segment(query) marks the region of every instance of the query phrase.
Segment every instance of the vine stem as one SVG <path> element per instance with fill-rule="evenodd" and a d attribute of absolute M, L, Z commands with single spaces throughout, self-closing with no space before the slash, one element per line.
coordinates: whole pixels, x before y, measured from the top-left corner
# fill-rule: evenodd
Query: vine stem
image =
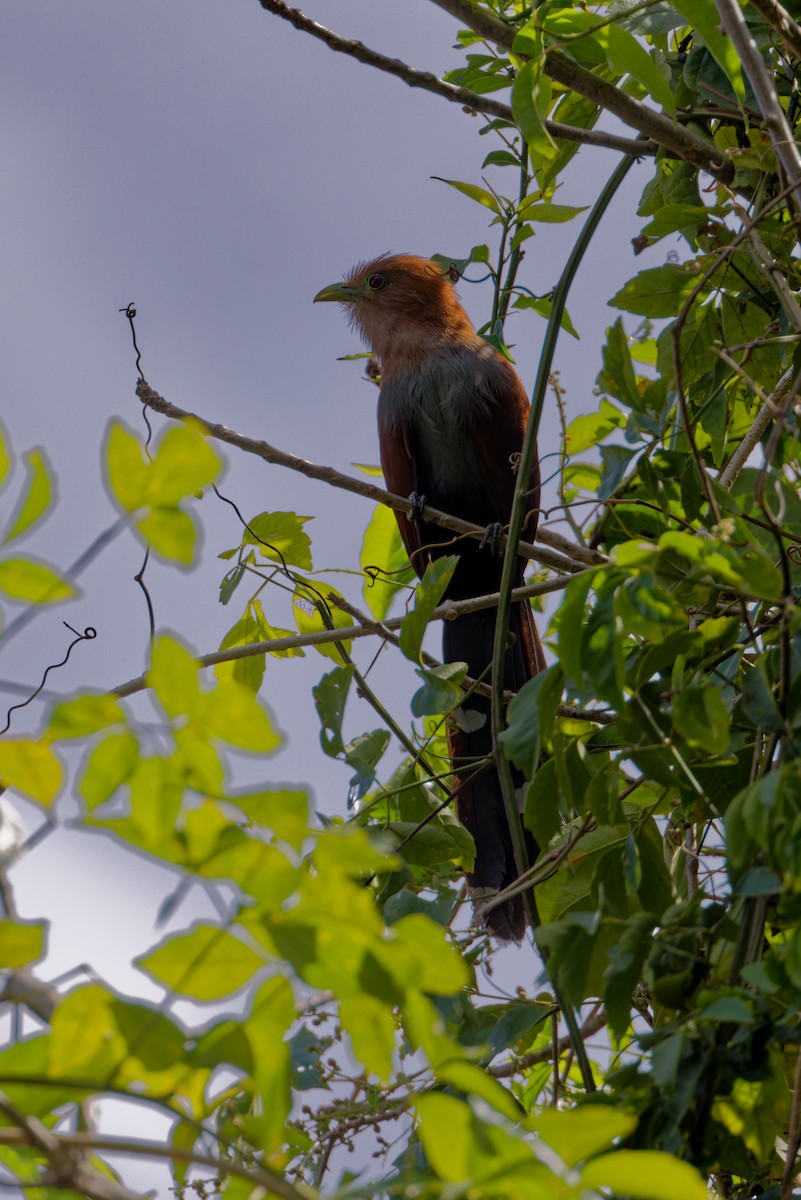
<path fill-rule="evenodd" d="M 525 844 L 510 766 L 506 758 L 500 736 L 504 729 L 503 669 L 510 616 L 512 590 L 518 562 L 514 547 L 519 539 L 526 513 L 525 484 L 528 480 L 537 449 L 537 436 L 567 296 L 579 266 L 603 216 L 631 167 L 633 159 L 625 158 L 616 167 L 595 203 L 570 254 L 555 291 L 533 393 L 531 409 L 520 459 L 509 527 L 509 545 L 505 553 L 500 587 L 493 656 L 492 685 L 492 730 L 493 746 L 518 873 L 522 874 L 527 868 Z M 587 1092 L 595 1090 L 594 1078 L 574 1009 L 559 998 L 557 993 Z M 534 900 L 529 890 L 523 897 L 530 925 L 535 935 L 538 922 Z"/>

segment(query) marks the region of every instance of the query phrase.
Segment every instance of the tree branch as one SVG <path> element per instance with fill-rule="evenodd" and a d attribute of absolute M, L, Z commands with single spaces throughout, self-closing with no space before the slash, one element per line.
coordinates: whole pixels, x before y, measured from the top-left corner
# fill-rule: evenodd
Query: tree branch
<path fill-rule="evenodd" d="M 283 1200 L 316 1200 L 319 1194 L 304 1183 L 293 1184 L 261 1165 L 244 1168 L 234 1158 L 224 1161 L 181 1147 L 148 1140 L 95 1135 L 89 1133 L 53 1134 L 41 1127 L 60 1154 L 103 1152 L 157 1158 L 213 1168 L 220 1175 L 240 1178 Z M 85 1184 L 75 1180 L 69 1185 L 91 1200 L 141 1200 L 141 1194 L 130 1192 L 98 1172 L 92 1174 L 110 1190 L 87 1191 Z M 17 1128 L 0 1128 L 0 1145 L 41 1147 L 33 1132 L 22 1126 Z"/>
<path fill-rule="evenodd" d="M 376 629 L 371 625 L 353 625 L 303 634 L 290 635 L 213 652 L 197 658 L 199 669 L 264 653 L 279 653 L 287 650 L 347 641 L 376 635 Z M 435 609 L 429 620 L 451 620 L 466 613 L 479 611 L 497 606 L 499 597 L 498 592 L 461 601 L 449 601 Z M 512 600 L 520 600 L 558 590 L 566 586 L 568 578 L 564 577 L 521 587 L 513 591 Z M 110 689 L 110 693 L 122 699 L 147 688 L 146 673 L 136 678 Z M 399 628 L 403 618 L 393 618 L 383 623 L 385 629 L 394 631 Z"/>
<path fill-rule="evenodd" d="M 776 0 L 750 0 L 753 6 L 780 36 L 785 52 L 792 58 L 801 60 L 801 28 L 782 5 Z"/>
<path fill-rule="evenodd" d="M 765 63 L 745 20 L 742 10 L 736 0 L 715 0 L 723 32 L 732 42 L 755 94 L 773 144 L 776 155 L 784 170 L 797 210 L 801 211 L 801 157 L 775 89 L 774 80 Z"/>
<path fill-rule="evenodd" d="M 223 425 L 211 422 L 191 412 L 181 409 L 167 401 L 152 389 L 145 380 L 139 379 L 136 388 L 136 393 L 141 402 L 155 411 L 176 420 L 191 420 L 200 426 L 207 435 L 259 457 L 269 463 L 282 466 L 346 491 L 363 496 L 391 508 L 409 514 L 411 507 L 408 498 L 400 497 L 365 481 L 348 476 L 331 467 L 321 466 L 276 448 L 265 442 L 239 434 Z M 583 564 L 543 548 L 521 541 L 518 546 L 518 556 L 557 570 L 572 574 L 583 570 Z M 423 519 L 461 535 L 481 540 L 486 536 L 486 530 L 426 505 L 422 512 Z M 503 534 L 498 545 L 505 548 L 507 539 Z"/>
<path fill-rule="evenodd" d="M 574 62 L 559 50 L 546 49 L 544 71 L 550 78 L 599 105 L 685 161 L 692 163 L 722 182 L 729 183 L 734 179 L 734 164 L 713 145 L 628 95 L 613 84 Z M 467 0 L 432 0 L 482 37 L 506 50 L 511 50 L 517 29 L 475 7 Z"/>
<path fill-rule="evenodd" d="M 333 51 L 343 53 L 366 65 L 371 66 L 402 80 L 409 86 L 423 89 L 476 112 L 514 122 L 513 112 L 510 106 L 488 95 L 483 95 L 440 79 L 432 73 L 417 70 L 399 59 L 387 56 L 366 46 L 360 41 L 343 37 L 280 0 L 258 0 L 263 9 L 286 20 L 296 28 L 322 41 Z M 657 152 L 657 145 L 605 132 L 582 128 L 552 121 L 545 121 L 548 132 L 555 138 L 611 149 L 636 156 L 654 156 Z"/>

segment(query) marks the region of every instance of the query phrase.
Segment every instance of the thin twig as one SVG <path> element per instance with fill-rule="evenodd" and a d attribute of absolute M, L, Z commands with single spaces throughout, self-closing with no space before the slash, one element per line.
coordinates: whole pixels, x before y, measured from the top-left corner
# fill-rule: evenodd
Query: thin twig
<path fill-rule="evenodd" d="M 486 1073 L 496 1079 L 509 1078 L 521 1073 L 538 1064 L 550 1061 L 554 1051 L 553 1045 L 549 1044 L 546 1048 L 514 1057 L 495 1066 L 491 1065 L 486 1068 Z M 607 1020 L 605 1012 L 600 1011 L 587 1019 L 582 1025 L 580 1030 L 582 1039 L 586 1039 L 604 1028 Z M 559 1057 L 571 1048 L 571 1035 L 565 1035 L 558 1039 L 556 1047 Z"/>

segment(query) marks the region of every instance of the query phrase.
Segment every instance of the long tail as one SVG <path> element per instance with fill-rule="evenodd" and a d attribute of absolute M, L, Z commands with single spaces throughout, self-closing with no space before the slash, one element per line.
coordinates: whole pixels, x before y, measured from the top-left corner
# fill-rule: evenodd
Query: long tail
<path fill-rule="evenodd" d="M 517 872 L 499 778 L 491 769 L 460 790 L 456 802 L 457 815 L 473 836 L 476 846 L 476 862 L 467 880 L 477 916 L 500 941 L 520 941 L 525 931 L 525 913 L 521 896 L 507 902 L 482 915 L 482 902 L 515 881 Z M 452 785 L 459 788 L 469 777 L 475 763 L 492 753 L 490 699 L 473 693 L 452 717 L 448 732 L 449 751 L 456 773 Z M 467 662 L 469 675 L 489 683 L 487 668 L 492 659 L 495 630 L 495 610 L 487 610 L 444 622 L 443 656 L 446 661 Z M 529 604 L 522 602 L 513 606 L 510 623 L 515 642 L 507 652 L 504 669 L 504 688 L 516 691 L 546 665 Z M 537 847 L 530 835 L 526 833 L 530 858 L 536 857 Z M 516 775 L 515 781 L 522 801 L 523 778 Z"/>

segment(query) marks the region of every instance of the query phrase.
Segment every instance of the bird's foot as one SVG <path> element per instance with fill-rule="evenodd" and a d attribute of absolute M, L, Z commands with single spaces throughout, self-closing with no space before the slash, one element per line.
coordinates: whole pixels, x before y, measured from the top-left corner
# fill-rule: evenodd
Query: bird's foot
<path fill-rule="evenodd" d="M 482 548 L 487 547 L 492 555 L 501 555 L 500 542 L 504 531 L 502 523 L 495 522 L 487 526 L 485 530 L 480 544 Z"/>
<path fill-rule="evenodd" d="M 423 509 L 426 507 L 426 496 L 413 491 L 409 496 L 410 510 L 408 515 L 408 519 L 417 524 L 421 523 Z"/>

